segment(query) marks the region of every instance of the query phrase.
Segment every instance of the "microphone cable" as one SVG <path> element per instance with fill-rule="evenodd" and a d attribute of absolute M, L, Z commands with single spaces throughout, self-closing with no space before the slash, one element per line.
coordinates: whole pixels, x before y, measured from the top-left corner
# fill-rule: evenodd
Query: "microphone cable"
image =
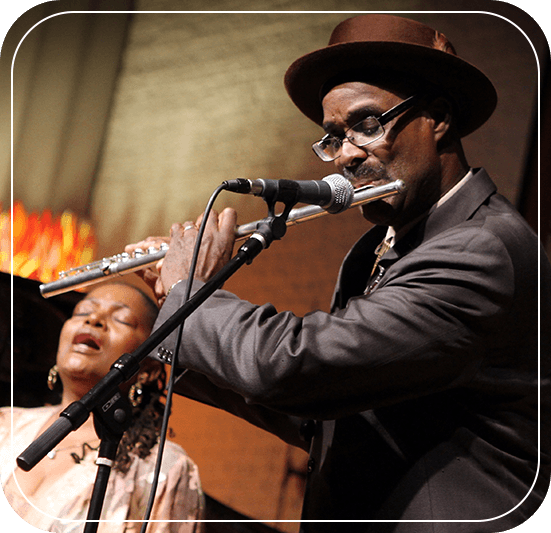
<path fill-rule="evenodd" d="M 159 439 L 158 446 L 158 451 L 150 493 L 141 528 L 141 533 L 145 533 L 148 525 L 155 499 L 162 463 L 162 459 L 168 431 L 168 424 L 172 403 L 173 391 L 176 380 L 175 363 L 178 358 L 178 353 L 185 322 L 185 319 L 178 327 L 177 336 L 172 359 L 169 363 L 170 371 L 168 382 L 165 407 Z M 222 191 L 227 189 L 227 186 L 223 183 L 213 192 L 207 204 L 203 218 L 198 233 L 190 265 L 190 270 L 186 285 L 186 290 L 184 299 L 184 303 L 188 301 L 191 295 L 191 290 L 197 263 L 199 251 L 208 218 L 214 203 L 218 196 Z M 188 369 L 183 369 L 178 375 L 178 379 L 186 373 Z"/>

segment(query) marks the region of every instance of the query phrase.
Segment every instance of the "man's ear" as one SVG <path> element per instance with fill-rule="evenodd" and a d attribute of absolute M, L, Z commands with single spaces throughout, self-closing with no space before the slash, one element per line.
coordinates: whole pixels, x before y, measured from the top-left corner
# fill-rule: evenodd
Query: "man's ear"
<path fill-rule="evenodd" d="M 434 131 L 435 139 L 438 143 L 449 132 L 452 126 L 453 109 L 451 104 L 445 97 L 436 97 L 428 106 L 428 111 L 434 122 Z"/>

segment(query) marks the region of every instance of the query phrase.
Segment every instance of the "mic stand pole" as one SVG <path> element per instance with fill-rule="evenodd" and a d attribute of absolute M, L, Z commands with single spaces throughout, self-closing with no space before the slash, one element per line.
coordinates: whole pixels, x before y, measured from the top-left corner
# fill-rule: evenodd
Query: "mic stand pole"
<path fill-rule="evenodd" d="M 93 412 L 95 430 L 101 440 L 98 456 L 96 462 L 98 469 L 88 510 L 84 533 L 96 533 L 97 531 L 112 465 L 115 460 L 118 446 L 124 432 L 132 423 L 132 410 L 129 402 L 118 389 L 113 395 L 109 394 L 109 400 L 103 404 L 101 409 L 96 408 Z"/>
<path fill-rule="evenodd" d="M 261 251 L 269 246 L 274 239 L 279 239 L 286 234 L 286 220 L 293 204 L 288 202 L 283 213 L 277 216 L 273 215 L 275 201 L 267 201 L 269 206 L 270 216 L 260 222 L 256 232 L 241 246 L 235 256 L 188 300 L 180 308 L 131 354 L 125 353 L 114 363 L 106 376 L 80 399 L 72 403 L 60 413 L 59 418 L 30 444 L 17 458 L 17 464 L 23 471 L 29 471 L 50 451 L 56 447 L 70 432 L 79 428 L 87 419 L 92 411 L 98 420 L 97 429 L 105 437 L 100 446 L 99 467 L 89 514 L 94 516 L 95 523 L 88 522 L 85 533 L 92 533 L 96 531 L 112 462 L 120 439 L 125 429 L 124 425 L 131 423 L 131 417 L 118 388 L 119 385 L 129 380 L 139 369 L 140 363 L 175 329 L 234 274 L 240 268 L 245 264 L 250 264 Z"/>

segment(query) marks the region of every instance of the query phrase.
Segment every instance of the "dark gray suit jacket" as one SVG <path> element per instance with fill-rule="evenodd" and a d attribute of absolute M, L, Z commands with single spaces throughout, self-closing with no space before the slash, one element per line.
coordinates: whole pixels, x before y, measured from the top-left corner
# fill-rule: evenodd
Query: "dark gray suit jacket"
<path fill-rule="evenodd" d="M 536 236 L 496 188 L 484 170 L 478 170 L 467 184 L 408 233 L 380 261 L 385 274 L 369 296 L 364 295 L 376 248 L 387 228 L 374 227 L 352 249 L 343 263 L 331 313 L 315 311 L 300 318 L 289 312 L 277 313 L 272 305 L 254 306 L 221 289 L 187 319 L 178 356 L 178 365 L 191 370 L 179 381 L 177 392 L 235 414 L 297 446 L 310 449 L 309 476 L 303 511 L 303 531 L 337 531 L 338 525 L 308 521 L 327 520 L 377 521 L 342 524 L 343 531 L 404 532 L 497 532 L 520 524 L 535 510 L 545 494 L 549 468 L 549 424 L 542 424 L 541 450 L 538 439 L 539 408 L 547 409 L 549 397 L 551 270 Z M 158 321 L 165 321 L 182 302 L 183 287 L 177 286 L 166 300 Z M 540 280 L 542 322 L 541 351 L 538 346 L 538 284 Z M 165 354 L 174 349 L 175 332 L 162 345 Z"/>

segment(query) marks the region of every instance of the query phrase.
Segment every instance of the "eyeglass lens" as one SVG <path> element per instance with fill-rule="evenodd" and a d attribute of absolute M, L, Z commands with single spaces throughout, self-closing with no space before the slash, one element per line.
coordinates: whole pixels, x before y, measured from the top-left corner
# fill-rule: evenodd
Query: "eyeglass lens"
<path fill-rule="evenodd" d="M 348 129 L 345 134 L 346 138 L 354 145 L 360 147 L 375 141 L 384 135 L 384 128 L 375 117 L 368 117 Z M 313 145 L 314 152 L 322 159 L 327 161 L 334 160 L 337 156 L 342 146 L 344 139 L 340 139 L 332 136 L 328 136 Z"/>
<path fill-rule="evenodd" d="M 369 116 L 356 124 L 346 131 L 343 139 L 328 135 L 312 145 L 314 151 L 323 161 L 331 161 L 337 158 L 345 138 L 347 140 L 356 146 L 361 147 L 371 143 L 377 140 L 383 136 L 385 132 L 384 128 L 379 119 L 373 116 Z M 417 100 L 417 96 L 412 96 L 385 113 L 380 117 L 385 123 L 404 111 L 413 104 Z"/>

